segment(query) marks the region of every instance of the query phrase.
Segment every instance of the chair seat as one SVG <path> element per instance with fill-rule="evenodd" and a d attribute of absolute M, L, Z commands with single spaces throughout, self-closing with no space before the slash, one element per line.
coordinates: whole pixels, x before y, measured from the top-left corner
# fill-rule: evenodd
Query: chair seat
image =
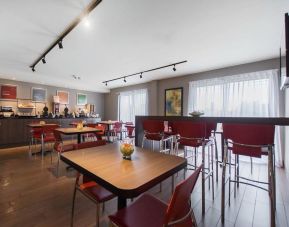
<path fill-rule="evenodd" d="M 234 144 L 234 146 L 228 148 L 232 150 L 233 154 L 237 154 L 251 157 L 260 158 L 261 158 L 262 155 L 268 155 L 268 151 L 262 150 L 261 146 L 259 147 L 247 147 L 241 146 Z"/>
<path fill-rule="evenodd" d="M 79 189 L 90 196 L 94 199 L 100 203 L 107 201 L 115 197 L 115 195 L 101 186 L 97 184 L 97 183 L 93 181 L 89 181 L 89 182 L 84 183 L 80 185 L 79 184 Z"/>
<path fill-rule="evenodd" d="M 161 227 L 163 226 L 165 215 L 167 209 L 167 205 L 163 202 L 156 198 L 148 194 L 144 194 L 128 207 L 121 210 L 114 214 L 109 216 L 112 222 L 119 226 L 132 227 Z"/>
<path fill-rule="evenodd" d="M 180 145 L 193 147 L 197 147 L 202 146 L 202 141 L 197 139 L 188 139 L 180 138 L 178 141 Z M 206 141 L 205 142 L 206 144 Z"/>
<path fill-rule="evenodd" d="M 74 145 L 72 144 L 62 145 L 59 143 L 58 145 L 53 148 L 58 152 L 65 152 L 70 151 L 74 149 Z"/>
<path fill-rule="evenodd" d="M 172 136 L 164 134 L 163 137 L 161 134 L 157 134 L 153 133 L 154 134 L 147 133 L 145 136 L 146 139 L 149 140 L 159 141 L 163 139 L 164 140 L 169 138 Z"/>
<path fill-rule="evenodd" d="M 54 135 L 46 135 L 43 139 L 44 142 L 54 142 L 55 140 L 55 139 Z"/>

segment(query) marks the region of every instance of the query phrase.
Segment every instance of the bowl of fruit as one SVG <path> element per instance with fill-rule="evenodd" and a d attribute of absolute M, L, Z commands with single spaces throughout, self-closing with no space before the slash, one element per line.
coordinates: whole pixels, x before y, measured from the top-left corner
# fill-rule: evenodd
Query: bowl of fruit
<path fill-rule="evenodd" d="M 134 145 L 130 143 L 125 143 L 125 142 L 120 145 L 120 150 L 123 156 L 123 159 L 130 160 L 131 160 L 131 156 L 134 151 Z"/>

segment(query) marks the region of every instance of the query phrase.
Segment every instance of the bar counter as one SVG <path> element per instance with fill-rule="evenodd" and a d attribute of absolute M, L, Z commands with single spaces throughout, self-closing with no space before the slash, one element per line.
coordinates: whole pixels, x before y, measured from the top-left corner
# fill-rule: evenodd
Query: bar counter
<path fill-rule="evenodd" d="M 79 121 L 84 120 L 88 123 L 95 123 L 101 120 L 100 118 L 0 118 L 0 148 L 10 147 L 22 145 L 27 145 L 29 144 L 30 134 L 30 129 L 27 125 L 34 122 L 40 121 L 44 121 L 47 123 L 54 123 L 58 124 L 62 127 L 71 127 L 70 123 L 74 121 Z"/>

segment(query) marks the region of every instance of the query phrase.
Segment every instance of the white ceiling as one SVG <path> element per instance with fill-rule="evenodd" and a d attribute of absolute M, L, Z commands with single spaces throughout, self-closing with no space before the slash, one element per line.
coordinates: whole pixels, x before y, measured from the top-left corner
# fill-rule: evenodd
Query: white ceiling
<path fill-rule="evenodd" d="M 0 78 L 4 78 L 50 85 L 101 92 L 108 92 L 110 88 L 177 76 L 277 57 L 279 53 L 280 42 L 284 48 L 284 13 L 289 11 L 289 0 L 281 0 L 185 0 L 103 0 L 88 17 L 89 27 L 81 23 L 63 40 L 64 49 L 54 48 L 46 57 L 47 64 L 40 63 L 36 66 L 34 74 L 29 67 L 85 7 L 90 0 L 0 0 Z M 178 66 L 176 73 L 169 68 L 144 74 L 142 80 L 138 77 L 128 78 L 126 84 L 121 80 L 113 82 L 106 87 L 102 81 L 184 60 L 189 62 Z M 72 75 L 80 76 L 80 80 L 73 79 Z"/>

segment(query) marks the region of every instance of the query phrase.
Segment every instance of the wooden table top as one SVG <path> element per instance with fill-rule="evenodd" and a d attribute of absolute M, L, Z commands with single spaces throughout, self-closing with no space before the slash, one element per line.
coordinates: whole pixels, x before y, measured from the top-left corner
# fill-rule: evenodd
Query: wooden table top
<path fill-rule="evenodd" d="M 47 126 L 59 126 L 59 124 L 53 123 L 42 124 L 36 123 L 30 123 L 32 124 L 27 124 L 28 127 L 35 128 L 39 128 Z"/>
<path fill-rule="evenodd" d="M 78 134 L 91 133 L 95 132 L 99 132 L 102 130 L 90 127 L 83 127 L 82 129 L 74 128 L 60 128 L 54 129 L 57 131 L 63 134 L 67 135 Z"/>
<path fill-rule="evenodd" d="M 100 184 L 117 195 L 129 198 L 135 197 L 149 189 L 172 175 L 182 169 L 187 165 L 187 160 L 181 157 L 159 153 L 159 152 L 143 149 L 139 147 L 135 147 L 135 151 L 132 155 L 132 160 L 124 160 L 120 151 L 119 150 L 119 144 L 115 143 L 97 147 L 62 153 L 60 159 L 70 165 L 80 172 L 87 175 Z"/>

